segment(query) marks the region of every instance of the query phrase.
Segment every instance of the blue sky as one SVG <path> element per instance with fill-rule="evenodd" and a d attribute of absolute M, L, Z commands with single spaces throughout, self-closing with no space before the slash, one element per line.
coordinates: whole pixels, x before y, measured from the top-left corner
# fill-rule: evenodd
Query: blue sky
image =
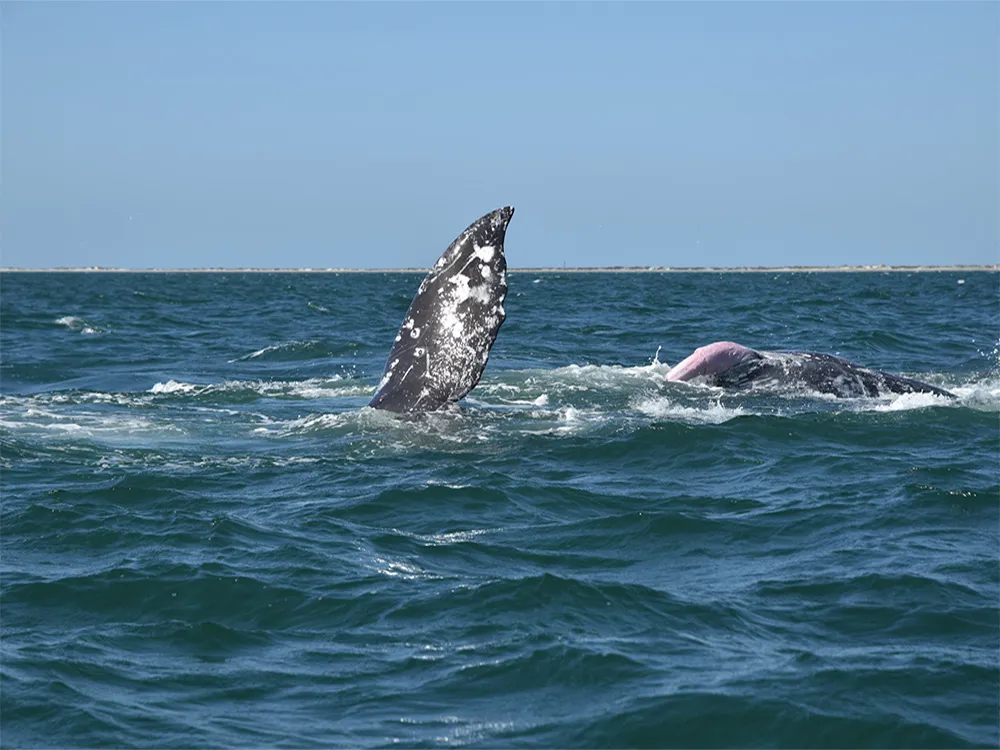
<path fill-rule="evenodd" d="M 517 207 L 506 246 L 511 266 L 940 264 L 1000 262 L 1000 3 L 670 3 L 6 2 L 0 6 L 2 264 L 6 266 L 240 267 L 426 267 L 471 220 L 503 204 Z"/>

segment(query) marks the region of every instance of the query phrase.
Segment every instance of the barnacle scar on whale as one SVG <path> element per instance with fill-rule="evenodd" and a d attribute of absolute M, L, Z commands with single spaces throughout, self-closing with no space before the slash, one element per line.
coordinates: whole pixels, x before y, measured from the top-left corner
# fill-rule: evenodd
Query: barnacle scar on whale
<path fill-rule="evenodd" d="M 487 214 L 473 223 L 450 244 L 422 282 L 405 316 L 387 360 L 382 378 L 369 405 L 374 408 L 397 412 L 421 412 L 432 411 L 466 396 L 478 383 L 487 363 L 490 350 L 505 317 L 504 302 L 507 292 L 504 241 L 506 230 L 514 211 L 513 207 L 503 207 Z"/>

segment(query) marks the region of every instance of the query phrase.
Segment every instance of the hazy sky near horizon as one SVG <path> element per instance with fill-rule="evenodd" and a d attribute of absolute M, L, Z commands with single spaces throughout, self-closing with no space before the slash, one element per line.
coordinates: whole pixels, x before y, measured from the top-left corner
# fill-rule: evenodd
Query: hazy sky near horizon
<path fill-rule="evenodd" d="M 489 210 L 508 204 L 517 208 L 507 236 L 508 263 L 517 266 L 943 264 L 1000 262 L 1000 3 L 700 3 L 4 2 L 0 7 L 0 221 L 0 264 L 7 266 L 238 267 L 427 267 L 466 225 Z"/>

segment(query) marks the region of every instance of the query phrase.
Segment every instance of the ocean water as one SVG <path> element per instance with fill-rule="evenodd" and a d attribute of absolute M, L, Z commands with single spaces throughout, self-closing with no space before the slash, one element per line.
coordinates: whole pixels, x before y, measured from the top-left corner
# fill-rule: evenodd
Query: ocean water
<path fill-rule="evenodd" d="M 366 408 L 398 326 L 421 277 L 415 274 L 3 274 L 0 278 L 0 743 L 4 747 L 382 747 L 386 746 L 649 747 L 996 747 L 1000 741 L 1000 273 L 926 273 L 539 274 L 513 271 L 504 323 L 481 383 L 457 409 L 407 420 Z M 924 394 L 847 401 L 794 390 L 730 394 L 706 386 L 663 382 L 666 369 L 700 345 L 723 338 L 758 348 L 819 350 L 944 386 L 959 395 L 955 402 Z"/>

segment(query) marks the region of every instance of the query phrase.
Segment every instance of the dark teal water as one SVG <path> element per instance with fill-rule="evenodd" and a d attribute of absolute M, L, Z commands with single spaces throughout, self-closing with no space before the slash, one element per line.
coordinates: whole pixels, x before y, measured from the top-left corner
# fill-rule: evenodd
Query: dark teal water
<path fill-rule="evenodd" d="M 365 408 L 419 275 L 237 274 L 4 274 L 0 280 L 0 439 L 2 443 L 2 596 L 0 600 L 0 742 L 5 747 L 489 746 L 636 747 L 997 747 L 1000 697 L 1000 277 L 997 273 L 657 274 L 512 274 L 505 323 L 482 381 L 460 410 L 407 421 Z M 795 348 L 828 352 L 942 385 L 960 394 L 954 403 L 926 395 L 844 401 L 795 391 L 731 395 L 703 386 L 664 382 L 665 365 L 718 338 L 766 349 Z"/>

